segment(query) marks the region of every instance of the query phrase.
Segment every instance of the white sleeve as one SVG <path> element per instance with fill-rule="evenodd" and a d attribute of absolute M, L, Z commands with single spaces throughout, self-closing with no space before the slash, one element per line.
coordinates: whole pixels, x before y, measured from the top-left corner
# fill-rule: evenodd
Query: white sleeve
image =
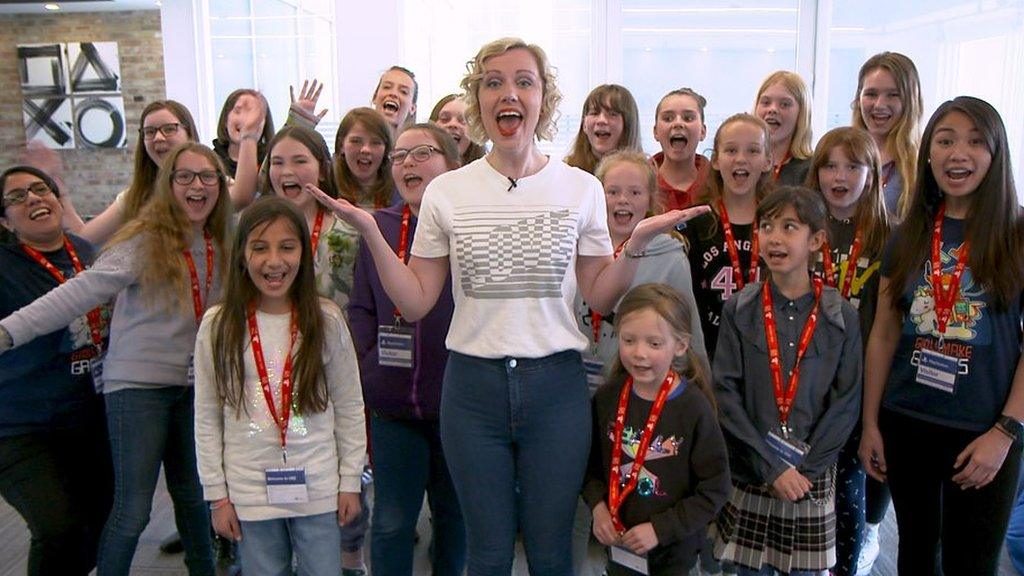
<path fill-rule="evenodd" d="M 194 353 L 194 430 L 199 479 L 202 485 L 205 499 L 212 502 L 228 496 L 228 489 L 225 476 L 223 452 L 224 446 L 224 432 L 223 409 L 220 402 L 214 377 L 212 345 L 212 328 L 214 316 L 222 309 L 217 305 L 206 312 L 198 331 Z"/>
<path fill-rule="evenodd" d="M 325 369 L 329 396 L 334 412 L 334 435 L 337 446 L 339 479 L 339 491 L 358 493 L 361 489 L 361 475 L 366 452 L 366 435 L 364 407 L 357 360 L 349 331 L 338 307 L 332 303 L 324 305 L 325 335 Z"/>
<path fill-rule="evenodd" d="M 444 190 L 436 186 L 431 182 L 425 191 L 417 220 L 416 230 L 410 254 L 422 258 L 436 258 L 449 256 L 450 250 L 449 226 L 445 222 L 451 218 L 449 213 L 445 218 L 444 211 L 450 209 L 447 202 L 442 202 Z"/>
<path fill-rule="evenodd" d="M 612 255 L 613 251 L 607 224 L 607 217 L 605 197 L 602 185 L 596 178 L 589 176 L 588 181 L 588 190 L 580 209 L 580 214 L 577 249 L 580 256 L 607 256 Z"/>

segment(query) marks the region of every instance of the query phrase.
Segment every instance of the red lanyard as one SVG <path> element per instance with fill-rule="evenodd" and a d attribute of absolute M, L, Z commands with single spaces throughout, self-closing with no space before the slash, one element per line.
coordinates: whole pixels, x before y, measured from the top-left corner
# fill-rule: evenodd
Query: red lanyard
<path fill-rule="evenodd" d="M 936 214 L 932 239 L 931 270 L 932 289 L 935 308 L 937 329 L 940 334 L 940 348 L 950 318 L 959 295 L 961 279 L 966 264 L 968 260 L 969 243 L 965 240 L 960 248 L 953 274 L 949 277 L 942 274 L 941 254 L 942 232 L 942 227 L 945 210 L 945 205 L 941 204 Z"/>
<path fill-rule="evenodd" d="M 600 340 L 602 316 L 600 313 L 591 310 L 591 319 L 594 341 L 596 345 Z M 613 259 L 617 259 L 621 254 L 628 239 L 624 241 L 614 250 Z"/>
<path fill-rule="evenodd" d="M 782 170 L 784 166 L 791 158 L 791 152 L 787 151 L 782 160 L 773 170 L 773 182 L 777 182 L 780 176 Z"/>
<path fill-rule="evenodd" d="M 403 207 L 402 215 L 399 238 L 399 243 L 396 252 L 399 259 L 406 264 L 406 259 L 409 240 L 408 240 L 411 215 L 411 209 L 407 203 Z M 394 312 L 394 316 L 397 324 L 398 319 L 401 317 L 401 313 L 396 305 Z"/>
<path fill-rule="evenodd" d="M 765 322 L 765 334 L 768 346 L 770 370 L 773 382 L 775 400 L 784 435 L 788 435 L 788 418 L 799 384 L 800 362 L 809 345 L 816 327 L 823 282 L 817 276 L 813 280 L 813 288 L 815 301 L 801 334 L 787 389 L 783 389 L 781 360 L 770 283 L 763 283 L 762 299 Z"/>
<path fill-rule="evenodd" d="M 281 405 L 280 416 L 275 406 L 261 344 L 254 305 L 250 305 L 247 318 L 252 350 L 263 394 L 267 407 L 279 430 L 283 459 L 287 461 L 286 440 L 291 410 L 292 390 L 292 351 L 295 345 L 298 331 L 294 309 L 292 310 L 290 325 L 290 341 L 281 377 Z"/>
<path fill-rule="evenodd" d="M 649 446 L 654 434 L 654 430 L 673 384 L 677 377 L 673 371 L 669 371 L 656 396 L 641 436 L 628 478 L 623 486 L 621 479 L 620 470 L 622 455 L 622 437 L 625 425 L 626 413 L 633 383 L 632 377 L 627 377 L 620 394 L 614 427 L 614 436 L 611 454 L 611 466 L 610 470 L 608 504 L 614 526 L 620 532 L 626 530 L 617 513 L 628 494 L 634 490 L 638 483 L 640 473 L 644 463 Z"/>
<path fill-rule="evenodd" d="M 60 284 L 66 283 L 66 276 L 58 269 L 39 251 L 25 244 L 21 244 L 22 250 L 44 268 Z M 103 323 L 100 308 L 95 308 L 87 313 L 87 319 L 93 344 L 98 350 L 102 347 L 102 329 Z M 82 272 L 84 268 L 71 241 L 65 235 L 64 240 L 64 247 L 69 256 L 76 274 Z"/>
<path fill-rule="evenodd" d="M 719 200 L 719 213 L 725 239 L 726 246 L 731 262 L 735 282 L 738 289 L 742 290 L 746 283 L 743 278 L 738 250 L 728 216 L 724 201 Z M 757 278 L 759 244 L 757 222 L 755 220 L 752 230 L 752 241 L 748 274 L 749 282 L 755 282 Z"/>
<path fill-rule="evenodd" d="M 200 323 L 205 309 L 203 304 L 204 294 L 200 290 L 198 275 L 190 250 L 186 249 L 183 254 L 189 269 L 196 323 Z M 204 230 L 206 261 L 205 292 L 205 297 L 208 298 L 212 287 L 213 273 L 214 264 L 213 259 L 213 251 L 210 231 Z"/>
<path fill-rule="evenodd" d="M 862 248 L 862 232 L 857 228 L 854 240 L 849 252 L 841 291 L 842 298 L 849 300 L 851 294 L 852 282 L 856 274 L 857 264 Z M 829 286 L 836 287 L 838 280 L 838 274 L 836 270 L 832 259 L 830 246 L 827 239 L 822 247 L 825 280 Z"/>
<path fill-rule="evenodd" d="M 324 218 L 325 211 L 318 209 L 311 235 L 311 253 L 315 256 L 317 252 L 319 238 L 320 236 Z"/>

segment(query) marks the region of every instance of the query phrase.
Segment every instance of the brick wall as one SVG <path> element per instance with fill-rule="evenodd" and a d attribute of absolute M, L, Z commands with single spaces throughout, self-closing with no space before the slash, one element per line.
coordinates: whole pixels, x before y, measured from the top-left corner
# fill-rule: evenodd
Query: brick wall
<path fill-rule="evenodd" d="M 165 98 L 165 90 L 160 15 L 159 9 L 143 11 L 0 16 L 0 169 L 19 163 L 25 142 L 17 48 L 18 44 L 95 41 L 114 41 L 118 43 L 127 134 L 129 145 L 124 149 L 77 149 L 56 151 L 63 162 L 66 187 L 75 200 L 76 207 L 83 216 L 97 214 L 130 182 L 139 116 L 148 101 Z"/>

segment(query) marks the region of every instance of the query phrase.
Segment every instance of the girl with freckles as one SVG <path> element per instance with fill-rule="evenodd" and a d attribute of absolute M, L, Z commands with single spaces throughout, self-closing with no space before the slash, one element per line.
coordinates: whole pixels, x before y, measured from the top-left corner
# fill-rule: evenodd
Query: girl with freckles
<path fill-rule="evenodd" d="M 577 286 L 595 309 L 608 312 L 628 286 L 650 239 L 704 210 L 673 211 L 641 222 L 624 248 L 625 257 L 613 260 L 601 184 L 590 175 L 541 154 L 535 139 L 553 137 L 555 111 L 561 97 L 544 51 L 519 39 L 507 38 L 486 44 L 468 64 L 464 82 L 470 136 L 477 141 L 491 140 L 492 148 L 485 157 L 455 171 L 438 176 L 426 189 L 408 265 L 398 259 L 370 214 L 344 201 L 333 200 L 312 187 L 307 189 L 360 231 L 388 294 L 404 318 L 416 322 L 432 309 L 450 275 L 452 279 L 455 308 L 446 343 L 450 352 L 440 410 L 441 439 L 466 523 L 469 575 L 510 573 L 516 534 L 521 531 L 531 572 L 564 576 L 572 573 L 570 546 L 573 517 L 590 447 L 589 396 L 580 353 L 587 345 L 574 320 L 572 306 Z"/>

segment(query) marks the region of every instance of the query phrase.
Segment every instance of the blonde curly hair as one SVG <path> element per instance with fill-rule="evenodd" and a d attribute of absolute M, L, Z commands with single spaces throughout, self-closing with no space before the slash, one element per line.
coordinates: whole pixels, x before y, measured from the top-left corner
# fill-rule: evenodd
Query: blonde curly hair
<path fill-rule="evenodd" d="M 542 79 L 543 89 L 543 97 L 538 122 L 534 132 L 537 138 L 551 141 L 558 130 L 556 125 L 559 115 L 557 108 L 562 99 L 562 95 L 557 86 L 555 69 L 551 66 L 543 49 L 536 45 L 527 43 L 520 38 L 506 37 L 485 44 L 478 52 L 475 57 L 467 62 L 467 73 L 461 81 L 461 86 L 465 94 L 464 98 L 467 104 L 465 115 L 470 138 L 480 145 L 490 140 L 482 123 L 478 92 L 484 73 L 484 65 L 486 60 L 514 49 L 524 49 L 531 53 L 535 60 Z"/>

